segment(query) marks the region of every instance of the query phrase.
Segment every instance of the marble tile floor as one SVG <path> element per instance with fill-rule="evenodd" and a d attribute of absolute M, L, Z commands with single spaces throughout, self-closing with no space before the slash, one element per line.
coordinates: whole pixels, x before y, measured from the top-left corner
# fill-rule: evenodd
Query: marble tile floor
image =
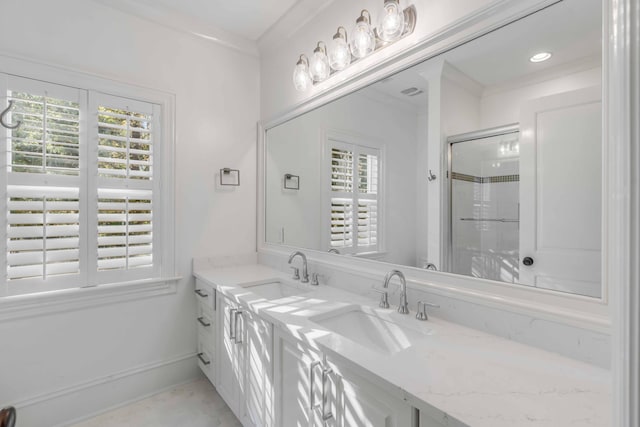
<path fill-rule="evenodd" d="M 113 410 L 71 426 L 72 427 L 212 427 L 241 427 L 241 424 L 208 380 L 203 379 L 175 387 L 170 390 Z"/>

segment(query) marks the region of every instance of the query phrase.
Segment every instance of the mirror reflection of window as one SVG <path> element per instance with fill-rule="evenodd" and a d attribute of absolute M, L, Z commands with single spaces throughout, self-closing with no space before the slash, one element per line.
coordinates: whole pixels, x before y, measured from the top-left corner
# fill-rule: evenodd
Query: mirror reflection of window
<path fill-rule="evenodd" d="M 378 196 L 380 159 L 379 150 L 354 144 L 329 140 L 330 166 L 329 202 L 331 206 L 330 214 L 329 241 L 330 249 L 336 249 L 345 254 L 359 254 L 377 252 L 379 248 Z"/>

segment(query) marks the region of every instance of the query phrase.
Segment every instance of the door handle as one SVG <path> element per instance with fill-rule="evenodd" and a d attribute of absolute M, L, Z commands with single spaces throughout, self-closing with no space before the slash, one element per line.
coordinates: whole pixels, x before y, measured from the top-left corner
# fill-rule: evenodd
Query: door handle
<path fill-rule="evenodd" d="M 310 364 L 309 371 L 309 394 L 310 410 L 314 410 L 317 407 L 315 403 L 314 388 L 314 384 L 315 378 L 314 371 L 316 367 L 320 365 L 321 361 L 315 361 Z"/>
<path fill-rule="evenodd" d="M 212 362 L 210 360 L 206 360 L 203 355 L 205 354 L 201 352 L 197 354 L 197 356 L 204 365 L 208 365 Z"/>
<path fill-rule="evenodd" d="M 208 294 L 204 293 L 201 289 L 195 289 L 195 293 L 201 297 L 204 298 L 208 297 Z"/>
<path fill-rule="evenodd" d="M 234 319 L 233 312 L 238 311 L 235 309 L 231 309 L 230 307 L 229 312 L 229 323 L 228 336 L 230 340 L 235 340 L 234 332 L 235 333 L 233 326 L 233 321 Z"/>
<path fill-rule="evenodd" d="M 528 257 L 528 256 L 522 259 L 524 260 L 522 261 L 525 266 L 530 266 L 534 264 L 534 259 L 532 257 Z"/>
<path fill-rule="evenodd" d="M 333 418 L 333 415 L 331 411 L 327 412 L 326 407 L 328 401 L 327 392 L 327 387 L 326 385 L 330 375 L 333 371 L 329 368 L 323 368 L 322 373 L 322 421 L 325 422 Z"/>
<path fill-rule="evenodd" d="M 242 343 L 242 337 L 240 334 L 240 339 L 238 339 L 238 329 L 237 331 L 238 325 L 238 318 L 241 317 L 243 312 L 240 310 L 235 310 L 234 317 L 234 336 L 233 338 L 235 343 L 238 344 Z"/>
<path fill-rule="evenodd" d="M 197 319 L 200 324 L 205 327 L 209 327 L 211 325 L 210 323 L 205 321 L 204 318 L 204 316 L 200 316 L 202 317 L 198 317 Z"/>

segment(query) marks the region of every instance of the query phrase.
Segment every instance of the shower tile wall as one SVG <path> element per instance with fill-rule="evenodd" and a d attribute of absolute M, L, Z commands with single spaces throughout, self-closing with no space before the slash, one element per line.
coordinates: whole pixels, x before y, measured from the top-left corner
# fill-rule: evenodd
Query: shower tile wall
<path fill-rule="evenodd" d="M 517 282 L 518 278 L 519 223 L 515 222 L 519 217 L 519 163 L 517 157 L 500 158 L 496 155 L 491 158 L 481 158 L 469 152 L 464 161 L 459 161 L 457 169 L 454 156 L 453 171 L 463 170 L 466 176 L 459 180 L 455 173 L 452 182 L 452 255 L 453 271 L 457 273 L 507 282 Z M 464 144 L 472 144 L 472 141 L 458 144 L 454 149 L 465 150 Z M 504 219 L 510 222 L 484 221 L 486 219 Z M 498 152 L 498 139 L 494 153 Z M 475 164 L 470 165 L 467 160 L 473 160 Z"/>

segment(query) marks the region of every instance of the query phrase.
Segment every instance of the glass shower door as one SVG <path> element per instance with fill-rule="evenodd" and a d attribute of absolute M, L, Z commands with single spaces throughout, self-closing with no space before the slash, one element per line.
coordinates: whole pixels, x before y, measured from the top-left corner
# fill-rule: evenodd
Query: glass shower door
<path fill-rule="evenodd" d="M 450 147 L 451 159 L 450 221 L 451 225 L 451 272 L 475 277 L 514 283 L 518 281 L 519 275 L 519 144 L 517 130 L 508 133 L 484 137 L 475 137 L 470 133 L 468 138 L 454 137 Z"/>

